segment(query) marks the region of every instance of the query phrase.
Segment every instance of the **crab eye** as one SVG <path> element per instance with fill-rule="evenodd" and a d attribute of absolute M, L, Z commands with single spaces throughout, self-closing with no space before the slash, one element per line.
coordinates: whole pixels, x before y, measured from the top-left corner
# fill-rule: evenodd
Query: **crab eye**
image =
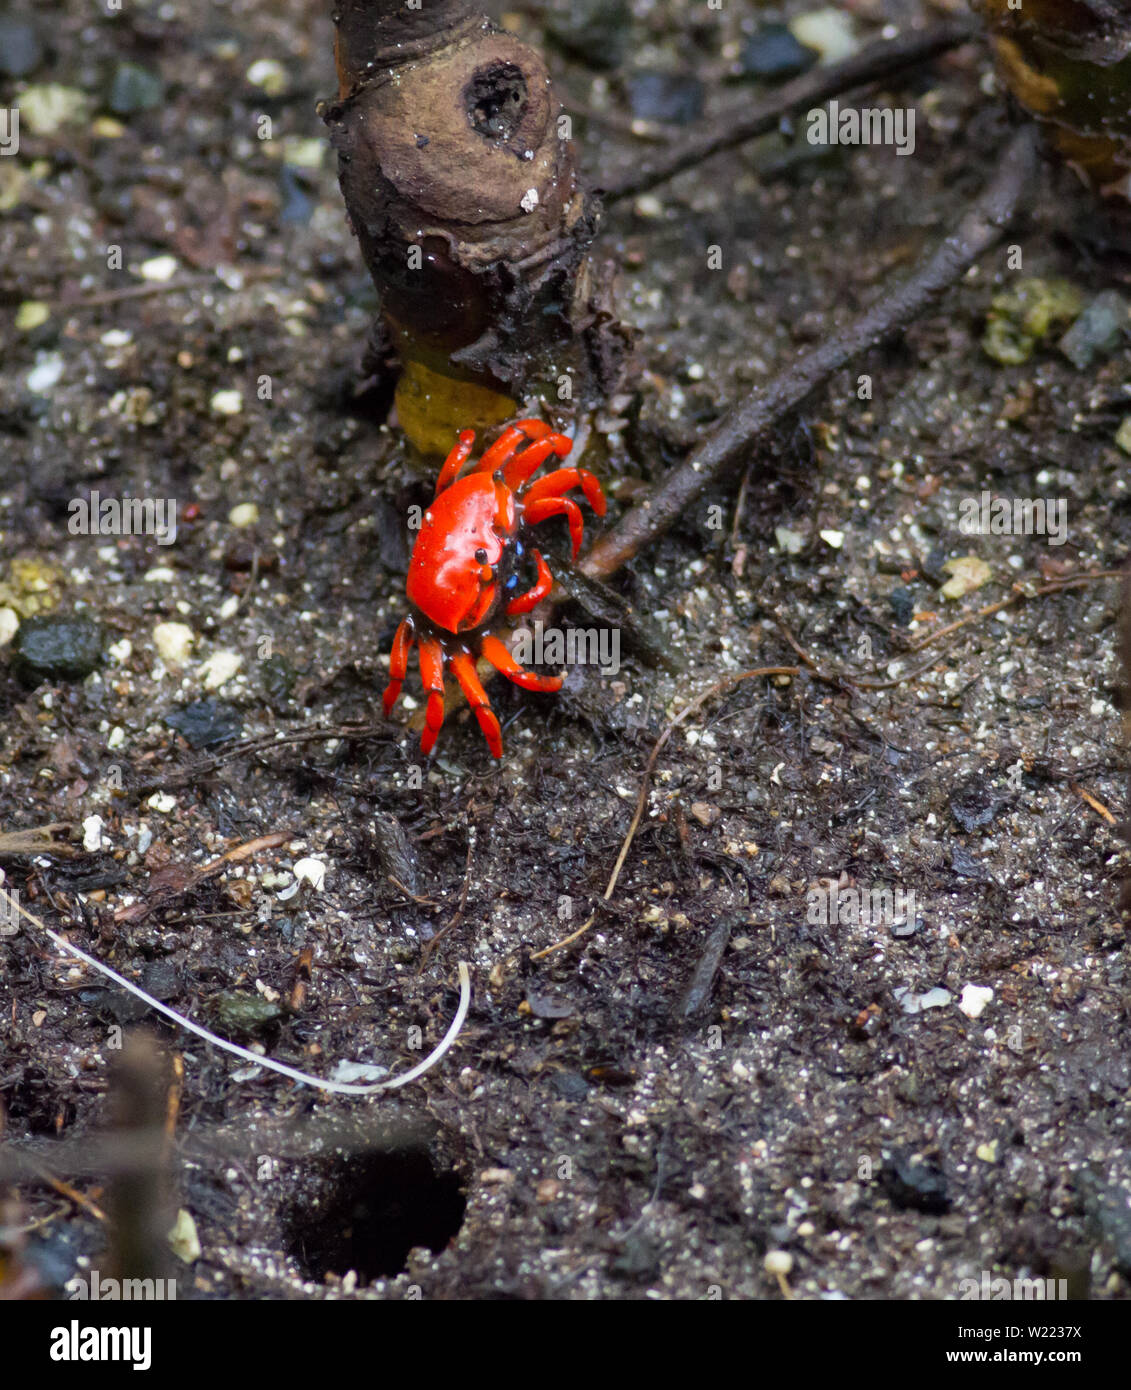
<path fill-rule="evenodd" d="M 488 551 L 484 548 L 480 547 L 475 552 L 475 560 L 481 564 L 486 564 L 488 560 Z"/>

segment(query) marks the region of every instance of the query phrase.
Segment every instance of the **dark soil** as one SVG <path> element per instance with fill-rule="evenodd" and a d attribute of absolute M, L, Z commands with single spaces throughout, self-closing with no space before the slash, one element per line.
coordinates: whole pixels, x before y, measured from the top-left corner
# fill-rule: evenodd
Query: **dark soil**
<path fill-rule="evenodd" d="M 230 1036 L 242 994 L 265 1009 L 249 1043 L 322 1076 L 349 1059 L 403 1071 L 439 1041 L 457 1005 L 457 961 L 472 964 L 474 1002 L 456 1046 L 422 1081 L 371 1102 L 331 1098 L 235 1060 L 152 1015 L 144 1021 L 185 1064 L 177 1131 L 176 1205 L 192 1213 L 203 1253 L 180 1271 L 180 1297 L 678 1298 L 781 1298 L 763 1255 L 786 1249 L 798 1298 L 956 1298 L 966 1277 L 1069 1277 L 1092 1298 L 1127 1298 L 1131 1273 L 1131 981 L 1116 903 L 1127 769 L 1119 735 L 1115 581 L 1049 588 L 1058 577 L 1119 567 L 1131 547 L 1129 460 L 1114 444 L 1131 382 L 1128 344 L 1079 371 L 1048 341 L 1016 368 L 991 362 L 979 346 L 991 298 L 1011 281 L 1003 247 L 893 347 L 871 354 L 750 455 L 743 491 L 717 491 L 615 584 L 659 629 L 680 670 L 575 668 L 558 698 L 492 686 L 507 752 L 496 766 L 467 710 L 451 717 L 429 766 L 404 725 L 379 718 L 390 637 L 404 610 L 405 507 L 428 497 L 376 390 L 357 389 L 373 300 L 328 161 L 307 169 L 332 77 L 330 8 L 289 0 L 97 10 L 76 0 L 34 8 L 48 47 L 39 70 L 0 89 L 8 106 L 48 81 L 87 94 L 89 109 L 53 135 L 26 128 L 0 176 L 23 175 L 0 225 L 0 578 L 4 604 L 96 619 L 105 641 L 94 675 L 34 685 L 0 652 L 0 831 L 71 821 L 95 848 L 68 859 L 14 855 L 2 863 L 24 906 L 171 1004 Z M 642 335 L 605 478 L 653 478 L 786 358 L 852 315 L 939 236 L 984 183 L 1009 125 L 981 47 L 969 46 L 892 90 L 919 113 L 916 151 L 819 149 L 777 135 L 709 162 L 605 219 L 600 252 L 620 265 L 620 312 Z M 65 1145 L 106 1127 L 114 1043 L 146 1010 L 70 961 L 28 923 L 0 941 L 0 1090 L 5 1135 L 87 1193 L 104 1183 Z M 632 65 L 700 75 L 707 118 L 753 89 L 725 79 L 754 7 L 640 6 L 622 68 L 598 73 L 569 43 L 548 48 L 591 177 L 607 182 L 665 129 L 633 134 L 622 93 Z M 1070 171 L 1049 167 L 1013 236 L 1027 275 L 1066 276 L 1086 297 L 1128 284 L 1126 242 Z M 803 675 L 738 683 L 680 728 L 659 756 L 645 816 L 611 900 L 602 900 L 655 740 L 687 701 L 729 673 L 798 662 L 781 624 L 822 671 L 853 671 L 883 689 Z M 18 1182 L 21 1221 L 43 1221 L 29 1253 L 66 1278 L 80 1255 L 99 1263 L 106 1227 L 41 1181 Z M 176 542 L 68 532 L 69 504 L 92 493 L 178 499 Z M 982 493 L 1067 500 L 1068 538 L 960 533 L 959 503 Z M 825 883 L 914 893 L 911 921 L 814 922 L 811 890 Z M 161 104 L 105 120 L 112 73 L 125 60 L 164 80 Z M 231 740 L 353 723 L 365 735 L 247 752 Z M 862 36 L 939 11 L 909 0 L 854 5 Z M 941 595 L 945 562 L 972 553 L 990 566 L 987 583 L 955 601 Z M 192 886 L 191 872 L 235 845 L 279 833 L 285 841 Z M 182 622 L 196 637 L 183 670 L 157 658 L 152 630 Z M 690 1018 L 685 994 L 701 956 L 730 931 L 715 980 Z M 325 886 L 280 898 L 304 856 L 326 864 Z M 262 58 L 281 63 L 287 90 L 271 96 L 245 75 Z M 547 17 L 530 7 L 509 22 L 540 43 Z M 595 912 L 596 924 L 574 945 L 532 961 Z M 969 985 L 994 991 L 978 1018 L 959 1006 Z M 963 616 L 973 620 L 919 653 L 910 644 Z M 173 255 L 173 280 L 144 280 L 141 265 Z M 49 305 L 44 323 L 15 329 L 26 300 Z M 1025 593 L 996 615 L 971 617 L 1021 583 Z M 226 654 L 241 664 L 217 689 L 205 684 Z M 252 502 L 259 521 L 236 527 L 231 509 Z"/>

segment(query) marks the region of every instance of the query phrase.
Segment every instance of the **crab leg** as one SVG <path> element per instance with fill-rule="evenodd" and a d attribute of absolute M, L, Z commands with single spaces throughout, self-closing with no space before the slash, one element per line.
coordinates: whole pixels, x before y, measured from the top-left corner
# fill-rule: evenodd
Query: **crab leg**
<path fill-rule="evenodd" d="M 383 703 L 385 717 L 389 716 L 399 696 L 407 671 L 408 660 L 415 638 L 414 628 L 411 618 L 406 618 L 399 626 L 396 632 L 390 654 L 390 681 L 384 693 Z"/>
<path fill-rule="evenodd" d="M 603 516 L 606 511 L 606 502 L 602 488 L 596 477 L 588 469 L 576 468 L 561 468 L 543 477 L 529 487 L 523 496 L 527 504 L 551 496 L 559 496 L 580 485 L 588 502 L 598 516 Z"/>
<path fill-rule="evenodd" d="M 550 427 L 540 420 L 530 418 L 517 421 L 506 429 L 494 445 L 487 449 L 473 471 L 491 473 L 504 466 L 521 443 L 528 439 L 537 440 L 550 433 Z"/>
<path fill-rule="evenodd" d="M 474 660 L 466 653 L 456 653 L 449 658 L 449 663 L 469 704 L 474 710 L 478 721 L 493 756 L 499 760 L 502 756 L 502 746 L 501 729 L 477 674 Z"/>
<path fill-rule="evenodd" d="M 506 466 L 504 472 L 504 484 L 515 492 L 524 484 L 551 454 L 555 454 L 559 457 L 565 457 L 572 447 L 572 441 L 567 437 L 559 433 L 551 433 L 541 438 L 511 460 Z"/>
<path fill-rule="evenodd" d="M 474 430 L 462 430 L 458 436 L 458 441 L 447 457 L 438 475 L 434 497 L 438 495 L 455 480 L 470 454 L 474 444 L 475 434 Z"/>
<path fill-rule="evenodd" d="M 540 552 L 536 550 L 531 551 L 537 567 L 537 578 L 533 586 L 523 594 L 517 596 L 508 603 L 505 611 L 509 616 L 531 612 L 550 592 L 553 585 L 553 577 Z"/>
<path fill-rule="evenodd" d="M 419 656 L 422 684 L 429 693 L 426 712 L 426 726 L 422 735 L 421 748 L 423 753 L 430 754 L 444 720 L 443 650 L 436 638 L 422 638 L 419 643 Z"/>
<path fill-rule="evenodd" d="M 577 559 L 583 536 L 583 521 L 579 506 L 570 498 L 548 497 L 536 500 L 526 504 L 524 510 L 525 520 L 532 525 L 553 516 L 564 514 L 567 518 L 571 537 L 573 560 Z"/>
<path fill-rule="evenodd" d="M 554 692 L 560 690 L 564 677 L 545 677 L 525 670 L 500 640 L 487 634 L 482 640 L 480 649 L 481 655 L 512 682 L 527 690 L 543 692 Z"/>

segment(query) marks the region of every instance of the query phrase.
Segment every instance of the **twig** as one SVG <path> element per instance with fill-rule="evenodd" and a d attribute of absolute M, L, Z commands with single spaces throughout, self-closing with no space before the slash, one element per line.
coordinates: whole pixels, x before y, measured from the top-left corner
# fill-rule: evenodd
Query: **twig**
<path fill-rule="evenodd" d="M 663 154 L 636 167 L 605 192 L 605 202 L 613 202 L 641 193 L 720 152 L 777 128 L 782 119 L 820 104 L 851 89 L 870 85 L 899 74 L 963 43 L 975 36 L 979 27 L 972 19 L 961 18 L 942 22 L 927 29 L 872 43 L 845 61 L 817 69 L 790 82 L 758 104 L 727 112 L 709 127 L 668 148 Z"/>
<path fill-rule="evenodd" d="M 1035 169 L 1035 131 L 1027 126 L 1012 137 L 1002 154 L 992 180 L 958 225 L 909 277 L 885 290 L 878 301 L 851 324 L 781 371 L 764 389 L 730 412 L 684 464 L 670 471 L 647 499 L 629 511 L 612 531 L 599 540 L 579 567 L 586 574 L 599 579 L 608 578 L 688 511 L 704 490 L 742 460 L 767 430 L 858 354 L 877 345 L 918 317 L 944 290 L 956 283 L 981 254 L 994 245 L 1015 214 Z"/>
<path fill-rule="evenodd" d="M 799 676 L 801 669 L 795 665 L 757 668 L 727 676 L 716 682 L 689 703 L 665 728 L 656 742 L 645 766 L 641 787 L 634 814 L 603 896 L 603 901 L 609 901 L 613 893 L 645 809 L 652 771 L 659 755 L 671 735 L 689 716 L 697 711 L 712 697 L 749 679 L 770 676 Z M 592 925 L 597 915 L 595 911 L 584 924 L 568 936 L 531 956 L 532 961 L 543 959 L 577 941 Z"/>
<path fill-rule="evenodd" d="M 97 1220 L 103 1222 L 107 1220 L 106 1214 L 96 1202 L 54 1174 L 38 1158 L 23 1152 L 20 1157 L 21 1161 L 33 1170 L 36 1176 L 61 1195 L 87 1212 Z"/>
<path fill-rule="evenodd" d="M 81 848 L 58 838 L 56 832 L 68 833 L 74 828 L 71 822 L 57 822 L 29 829 L 9 832 L 0 832 L 0 858 L 47 855 L 63 858 L 72 858 L 84 852 Z"/>
<path fill-rule="evenodd" d="M 1125 571 L 1116 569 L 1096 571 L 1062 577 L 1028 589 L 1020 584 L 1015 584 L 1010 595 L 1003 599 L 987 605 L 909 644 L 906 650 L 912 652 L 919 651 L 948 635 L 970 624 L 1023 601 L 1102 580 L 1123 578 Z"/>
<path fill-rule="evenodd" d="M 216 876 L 229 864 L 242 862 L 263 850 L 277 848 L 287 843 L 291 836 L 290 832 L 274 832 L 235 846 L 197 869 L 179 887 L 163 892 L 159 891 L 146 901 L 121 908 L 116 911 L 113 919 L 115 923 L 135 923 L 141 921 L 160 906 L 165 906 L 177 898 L 186 895 L 206 881 Z"/>
<path fill-rule="evenodd" d="M 67 312 L 81 309 L 99 307 L 130 299 L 157 296 L 196 289 L 205 286 L 221 286 L 232 289 L 222 277 L 204 274 L 156 283 L 132 284 L 118 289 L 99 292 L 83 298 L 70 299 L 63 297 L 51 302 L 53 306 Z M 283 266 L 269 266 L 239 272 L 242 283 L 275 278 L 283 274 Z"/>
<path fill-rule="evenodd" d="M 1069 785 L 1071 791 L 1077 795 L 1110 825 L 1117 826 L 1119 822 L 1116 816 L 1102 803 L 1094 796 L 1085 789 L 1070 780 Z"/>
<path fill-rule="evenodd" d="M 165 790 L 191 784 L 219 768 L 237 756 L 265 752 L 276 747 L 280 748 L 311 742 L 339 739 L 348 740 L 388 739 L 392 737 L 391 726 L 368 723 L 348 724 L 326 727 L 314 727 L 296 730 L 283 734 L 274 733 L 242 740 L 221 753 L 190 766 L 172 769 L 168 773 L 141 784 L 134 791 L 139 798 L 157 790 Z"/>

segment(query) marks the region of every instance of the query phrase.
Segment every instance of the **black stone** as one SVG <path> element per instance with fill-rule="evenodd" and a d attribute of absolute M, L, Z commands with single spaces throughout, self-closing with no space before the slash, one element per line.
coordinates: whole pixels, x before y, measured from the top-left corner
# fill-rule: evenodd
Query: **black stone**
<path fill-rule="evenodd" d="M 676 124 L 686 124 L 697 120 L 703 110 L 703 83 L 693 76 L 652 70 L 642 70 L 634 73 L 627 82 L 630 106 L 633 117 L 640 120 Z"/>
<path fill-rule="evenodd" d="M 763 26 L 745 41 L 740 60 L 742 73 L 768 83 L 781 82 L 806 72 L 818 61 L 819 55 L 815 50 L 801 43 L 785 25 L 769 24 Z"/>
<path fill-rule="evenodd" d="M 15 640 L 16 665 L 21 679 L 32 686 L 50 680 L 78 681 L 85 678 L 99 665 L 102 655 L 102 631 L 93 619 L 79 615 L 51 615 L 26 619 L 21 625 Z"/>
<path fill-rule="evenodd" d="M 242 718 L 232 705 L 209 698 L 196 701 L 172 711 L 165 718 L 164 722 L 182 736 L 193 749 L 207 747 L 238 736 L 242 731 Z"/>

